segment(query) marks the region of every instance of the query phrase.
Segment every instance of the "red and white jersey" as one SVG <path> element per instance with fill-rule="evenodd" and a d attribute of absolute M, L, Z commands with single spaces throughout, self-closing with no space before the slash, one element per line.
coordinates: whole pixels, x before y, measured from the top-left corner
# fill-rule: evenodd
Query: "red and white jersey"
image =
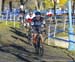
<path fill-rule="evenodd" d="M 52 16 L 53 14 L 53 13 L 49 11 L 49 12 L 46 13 L 47 16 Z"/>
<path fill-rule="evenodd" d="M 31 17 L 28 13 L 26 16 L 27 23 L 28 22 L 30 22 L 31 23 L 33 18 L 35 17 L 35 14 L 32 14 Z"/>

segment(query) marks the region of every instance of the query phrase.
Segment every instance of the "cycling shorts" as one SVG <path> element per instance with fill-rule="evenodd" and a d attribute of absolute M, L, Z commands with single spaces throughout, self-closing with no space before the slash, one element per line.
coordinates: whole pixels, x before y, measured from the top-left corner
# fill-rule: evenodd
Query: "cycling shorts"
<path fill-rule="evenodd" d="M 32 33 L 37 33 L 42 34 L 43 30 L 41 27 L 38 27 L 38 30 L 36 27 L 32 29 Z"/>

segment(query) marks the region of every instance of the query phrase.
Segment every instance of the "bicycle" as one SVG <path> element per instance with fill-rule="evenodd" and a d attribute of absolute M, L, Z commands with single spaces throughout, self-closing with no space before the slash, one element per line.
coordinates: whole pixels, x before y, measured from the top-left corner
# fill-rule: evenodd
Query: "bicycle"
<path fill-rule="evenodd" d="M 44 48 L 42 43 L 41 42 L 41 38 L 39 33 L 37 33 L 36 40 L 37 42 L 35 47 L 35 51 L 37 55 L 42 56 L 43 56 L 44 52 Z"/>

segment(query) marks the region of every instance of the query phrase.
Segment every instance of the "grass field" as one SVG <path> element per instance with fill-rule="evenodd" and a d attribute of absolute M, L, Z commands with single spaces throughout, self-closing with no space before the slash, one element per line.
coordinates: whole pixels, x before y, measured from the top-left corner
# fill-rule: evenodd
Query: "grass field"
<path fill-rule="evenodd" d="M 0 22 L 0 46 L 1 46 L 1 49 L 0 49 L 0 60 L 2 59 L 3 60 L 5 59 L 5 60 L 8 60 L 7 62 L 10 60 L 11 60 L 10 62 L 16 62 L 17 60 L 18 62 L 23 62 L 21 61 L 19 59 L 13 56 L 13 55 L 18 54 L 19 55 L 20 53 L 24 53 L 21 50 L 26 47 L 26 49 L 32 50 L 30 48 L 28 43 L 28 39 L 27 40 L 26 33 L 24 33 L 24 31 L 22 31 L 19 29 L 20 28 L 20 24 L 18 22 L 16 22 L 16 27 L 15 28 L 13 27 L 13 22 L 8 22 L 8 24 L 6 25 L 5 22 Z M 51 47 L 49 49 L 52 49 L 56 52 L 59 50 L 55 49 L 55 48 Z M 3 51 L 8 52 L 8 54 L 2 53 L 1 50 Z M 75 56 L 75 52 L 73 51 L 73 53 L 71 52 L 71 54 Z M 10 55 L 9 53 L 11 52 L 11 54 L 13 54 L 13 55 Z M 58 53 L 52 53 L 53 55 Z M 5 56 L 2 56 L 2 54 L 5 54 Z M 59 34 L 61 36 L 62 34 Z M 12 48 L 12 47 L 15 47 L 15 48 Z M 61 55 L 61 52 L 60 52 L 60 55 Z M 65 35 L 65 33 L 63 33 Z M 61 49 L 59 49 L 61 51 Z M 13 46 L 11 47 L 11 46 Z M 18 48 L 16 49 L 16 48 Z M 32 47 L 33 48 L 33 47 Z M 25 52 L 25 51 L 24 51 Z M 51 51 L 52 52 L 52 51 Z M 65 55 L 64 56 L 65 56 Z M 20 58 L 21 59 L 21 58 Z"/>
<path fill-rule="evenodd" d="M 19 35 L 17 35 L 22 33 L 23 32 L 17 31 L 16 33 L 16 29 L 20 28 L 19 27 L 19 23 L 17 22 L 16 21 L 16 26 L 17 27 L 13 28 L 13 22 L 8 22 L 7 26 L 5 22 L 0 22 L 0 61 L 5 62 L 24 62 L 22 61 L 21 60 L 17 58 L 18 56 L 17 57 L 14 55 L 19 54 L 20 54 L 20 48 L 19 51 L 16 47 L 14 48 L 10 46 L 13 45 L 20 47 L 18 46 L 23 47 L 25 47 L 26 44 L 23 42 L 21 41 L 25 41 L 28 39 L 23 36 Z M 20 33 L 17 34 L 17 32 L 20 32 Z M 8 54 L 8 52 L 9 52 L 9 53 Z"/>
<path fill-rule="evenodd" d="M 0 22 L 0 43 L 2 43 L 6 45 L 8 44 L 11 44 L 13 40 L 14 41 L 15 39 L 12 38 L 11 35 L 17 35 L 13 31 L 15 31 L 15 29 L 13 28 L 13 22 L 8 22 L 8 24 L 6 25 L 5 22 Z M 14 27 L 18 29 L 19 28 L 19 22 L 16 22 L 16 27 Z M 12 31 L 12 30 L 14 30 Z"/>
<path fill-rule="evenodd" d="M 5 35 L 9 34 L 8 35 L 13 33 L 10 31 L 12 26 L 14 29 L 14 22 L 7 22 L 7 24 L 6 26 L 6 22 L 0 22 L 0 37 L 4 36 L 2 35 L 6 36 L 3 34 L 7 34 Z M 56 34 L 56 37 L 68 37 L 68 30 L 64 31 L 66 32 L 60 32 Z M 15 29 L 19 29 L 20 28 L 20 24 L 21 23 L 17 22 L 15 24 Z M 61 29 L 59 30 L 63 29 L 63 25 L 59 26 L 58 25 L 58 29 Z M 75 26 L 73 27 L 75 28 Z M 75 29 L 74 30 L 75 33 Z M 68 26 L 67 25 L 67 27 L 68 27 Z M 10 37 L 9 36 L 9 38 L 10 38 Z"/>

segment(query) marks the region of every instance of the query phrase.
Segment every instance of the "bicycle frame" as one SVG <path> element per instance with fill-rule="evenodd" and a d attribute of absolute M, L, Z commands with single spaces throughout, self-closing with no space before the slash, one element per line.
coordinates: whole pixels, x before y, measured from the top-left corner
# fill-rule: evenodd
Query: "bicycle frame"
<path fill-rule="evenodd" d="M 40 41 L 41 39 L 40 35 L 39 34 L 38 32 L 36 39 L 37 39 L 36 47 L 37 45 L 36 50 L 36 51 L 39 56 L 43 56 L 44 50 L 43 46 Z"/>

